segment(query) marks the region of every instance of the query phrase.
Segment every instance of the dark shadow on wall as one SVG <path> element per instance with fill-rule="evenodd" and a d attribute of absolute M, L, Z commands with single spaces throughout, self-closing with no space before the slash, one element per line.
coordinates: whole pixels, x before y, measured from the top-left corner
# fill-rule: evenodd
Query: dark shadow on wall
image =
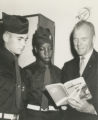
<path fill-rule="evenodd" d="M 0 22 L 0 47 L 4 46 L 3 36 L 4 28 L 2 22 Z"/>
<path fill-rule="evenodd" d="M 73 30 L 70 35 L 70 46 L 71 52 L 73 56 L 74 57 L 78 57 L 78 55 L 74 47 L 73 38 Z"/>

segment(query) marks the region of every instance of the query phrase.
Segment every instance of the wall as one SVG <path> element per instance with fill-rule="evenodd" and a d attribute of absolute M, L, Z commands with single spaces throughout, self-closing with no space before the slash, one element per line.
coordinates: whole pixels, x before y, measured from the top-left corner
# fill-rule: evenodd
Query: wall
<path fill-rule="evenodd" d="M 55 39 L 55 59 L 54 63 L 59 67 L 62 68 L 64 62 L 69 60 L 73 57 L 72 56 L 70 51 L 69 40 L 70 33 L 74 25 L 77 21 L 76 17 L 80 9 L 86 6 L 87 7 L 89 7 L 91 11 L 91 14 L 89 20 L 93 22 L 95 26 L 96 30 L 96 34 L 95 47 L 97 51 L 98 49 L 98 39 L 97 41 L 98 35 L 98 24 L 97 19 L 98 21 L 98 13 L 97 15 L 98 8 L 97 4 L 98 6 L 97 0 L 0 0 L 0 8 L 1 10 L 10 14 L 28 15 L 33 14 L 40 13 L 53 20 L 54 21 L 55 21 L 56 28 Z"/>

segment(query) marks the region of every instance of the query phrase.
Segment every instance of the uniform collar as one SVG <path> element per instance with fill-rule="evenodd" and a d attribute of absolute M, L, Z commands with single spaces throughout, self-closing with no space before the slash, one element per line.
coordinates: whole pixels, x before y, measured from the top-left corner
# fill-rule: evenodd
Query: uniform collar
<path fill-rule="evenodd" d="M 48 66 L 45 64 L 40 60 L 36 60 L 36 62 L 40 67 L 45 68 Z M 47 65 L 50 67 L 51 66 L 51 62 Z"/>
<path fill-rule="evenodd" d="M 1 57 L 5 60 L 9 61 L 8 62 L 8 65 L 11 61 L 11 64 L 14 60 L 14 55 L 8 50 L 4 47 L 1 47 L 0 50 Z"/>

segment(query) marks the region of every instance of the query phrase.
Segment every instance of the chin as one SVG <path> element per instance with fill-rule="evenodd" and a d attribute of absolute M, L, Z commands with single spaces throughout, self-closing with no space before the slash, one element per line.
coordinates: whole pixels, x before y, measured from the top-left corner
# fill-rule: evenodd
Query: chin
<path fill-rule="evenodd" d="M 49 63 L 51 62 L 49 61 L 43 61 L 48 64 Z"/>
<path fill-rule="evenodd" d="M 14 54 L 20 55 L 21 53 L 22 52 L 17 52 Z"/>
<path fill-rule="evenodd" d="M 50 63 L 50 59 L 49 61 L 44 61 L 45 64 L 49 64 Z"/>
<path fill-rule="evenodd" d="M 78 53 L 79 56 L 83 56 L 85 54 L 83 53 Z"/>

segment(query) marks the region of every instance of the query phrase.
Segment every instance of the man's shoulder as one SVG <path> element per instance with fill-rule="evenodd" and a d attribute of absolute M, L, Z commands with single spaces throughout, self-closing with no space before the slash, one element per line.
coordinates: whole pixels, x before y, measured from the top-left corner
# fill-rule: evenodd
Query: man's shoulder
<path fill-rule="evenodd" d="M 92 63 L 97 64 L 98 64 L 98 52 L 95 50 L 93 50 L 93 52 L 91 56 L 89 62 L 90 60 L 90 63 L 94 64 Z"/>
<path fill-rule="evenodd" d="M 95 55 L 98 60 L 98 53 L 95 49 L 93 52 L 94 57 Z"/>
<path fill-rule="evenodd" d="M 79 60 L 79 58 L 74 58 L 64 63 L 64 66 L 70 66 L 76 64 Z"/>
<path fill-rule="evenodd" d="M 14 60 L 14 55 L 8 51 L 8 50 L 4 48 L 5 49 L 0 49 L 0 69 L 5 68 L 3 69 L 8 69 L 12 66 L 14 65 L 12 65 Z"/>
<path fill-rule="evenodd" d="M 53 64 L 51 65 L 54 70 L 61 71 L 61 69 L 57 66 Z"/>

